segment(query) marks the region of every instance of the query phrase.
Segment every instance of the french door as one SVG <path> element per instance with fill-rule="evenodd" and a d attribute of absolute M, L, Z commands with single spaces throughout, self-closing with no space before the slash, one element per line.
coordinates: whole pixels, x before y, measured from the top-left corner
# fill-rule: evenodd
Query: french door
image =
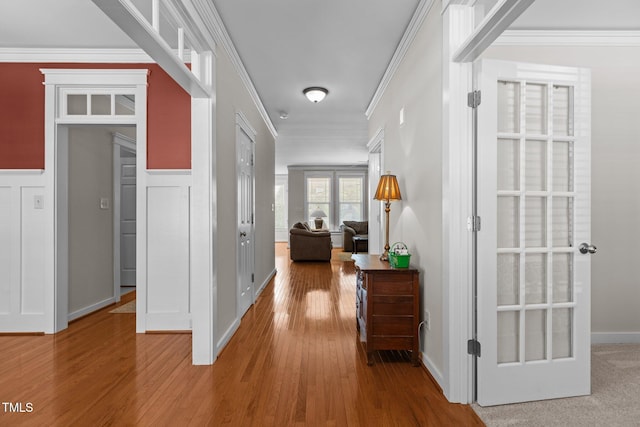
<path fill-rule="evenodd" d="M 562 67 L 483 60 L 474 64 L 475 84 L 481 91 L 481 102 L 477 112 L 478 137 L 477 206 L 482 225 L 477 235 L 477 335 L 482 353 L 477 360 L 477 401 L 482 406 L 590 394 L 590 253 L 595 251 L 590 242 L 590 70 Z"/>

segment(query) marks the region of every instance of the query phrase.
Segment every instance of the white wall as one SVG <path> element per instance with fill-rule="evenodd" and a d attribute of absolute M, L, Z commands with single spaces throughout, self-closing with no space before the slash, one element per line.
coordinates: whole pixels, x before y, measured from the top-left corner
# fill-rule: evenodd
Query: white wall
<path fill-rule="evenodd" d="M 483 57 L 591 68 L 592 72 L 592 243 L 598 247 L 598 252 L 592 258 L 592 329 L 594 341 L 640 341 L 640 276 L 635 268 L 640 257 L 636 249 L 640 236 L 640 228 L 636 226 L 640 213 L 640 114 L 640 47 L 577 47 L 493 46 L 486 53 Z"/>
<path fill-rule="evenodd" d="M 76 127 L 69 130 L 69 313 L 72 319 L 76 314 L 86 314 L 85 310 L 114 298 L 113 273 L 113 174 L 112 135 L 108 129 L 100 127 Z M 100 198 L 106 198 L 110 201 L 108 209 L 100 209 Z"/>
<path fill-rule="evenodd" d="M 239 324 L 240 320 L 237 310 L 237 268 L 236 264 L 237 242 L 237 208 L 236 195 L 237 191 L 236 162 L 236 112 L 242 112 L 256 132 L 255 151 L 255 283 L 256 289 L 267 283 L 275 272 L 275 246 L 274 223 L 275 219 L 273 210 L 275 178 L 274 166 L 275 150 L 274 140 L 224 50 L 220 49 L 216 57 L 217 92 L 216 97 L 216 129 L 217 147 L 215 172 L 217 181 L 217 246 L 220 250 L 216 256 L 217 272 L 217 322 L 218 350 L 226 343 Z"/>
<path fill-rule="evenodd" d="M 384 128 L 384 162 L 380 171 L 389 171 L 397 176 L 403 200 L 399 202 L 392 202 L 390 222 L 390 244 L 401 241 L 408 245 L 411 255 L 411 263 L 420 270 L 422 308 L 430 311 L 431 328 L 423 335 L 422 347 L 427 366 L 438 379 L 443 368 L 443 295 L 442 272 L 443 265 L 442 246 L 442 82 L 441 60 L 442 52 L 442 25 L 439 7 L 433 7 L 430 12 L 371 117 L 369 124 L 369 134 L 372 139 L 380 128 Z M 399 113 L 404 107 L 404 125 L 399 125 Z"/>

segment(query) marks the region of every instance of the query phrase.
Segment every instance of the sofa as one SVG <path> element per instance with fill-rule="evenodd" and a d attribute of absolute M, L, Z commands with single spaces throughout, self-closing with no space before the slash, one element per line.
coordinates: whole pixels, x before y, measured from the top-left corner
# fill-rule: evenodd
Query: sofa
<path fill-rule="evenodd" d="M 331 235 L 329 231 L 314 231 L 305 223 L 298 222 L 292 226 L 289 232 L 290 260 L 294 261 L 330 261 L 332 248 Z"/>
<path fill-rule="evenodd" d="M 353 252 L 353 237 L 358 236 L 368 238 L 368 221 L 344 221 L 342 226 L 343 236 L 343 247 L 345 252 Z M 368 252 L 368 240 L 366 240 L 358 244 L 358 251 Z"/>

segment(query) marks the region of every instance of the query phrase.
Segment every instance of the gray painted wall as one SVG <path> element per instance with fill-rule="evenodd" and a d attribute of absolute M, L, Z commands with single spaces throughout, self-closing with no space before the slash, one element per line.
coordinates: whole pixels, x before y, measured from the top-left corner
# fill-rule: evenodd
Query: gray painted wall
<path fill-rule="evenodd" d="M 442 22 L 439 7 L 433 7 L 369 121 L 369 135 L 372 139 L 380 128 L 384 128 L 384 157 L 381 171 L 389 171 L 397 176 L 403 200 L 391 204 L 389 245 L 401 241 L 407 245 L 412 256 L 411 263 L 420 269 L 422 307 L 430 312 L 430 329 L 423 334 L 423 351 L 436 369 L 443 371 L 443 293 L 442 272 L 443 268 L 442 177 Z M 404 125 L 399 125 L 399 112 L 404 107 Z"/>
<path fill-rule="evenodd" d="M 216 163 L 217 197 L 217 231 L 216 235 L 218 251 L 217 258 L 217 327 L 218 337 L 223 337 L 238 318 L 237 307 L 237 264 L 236 260 L 237 244 L 237 204 L 236 199 L 237 189 L 236 166 L 236 112 L 242 112 L 256 131 L 255 158 L 255 283 L 258 288 L 275 270 L 274 224 L 275 220 L 273 209 L 275 178 L 274 166 L 275 152 L 274 140 L 225 52 L 221 48 L 216 57 L 217 96 L 216 135 L 217 140 Z"/>
<path fill-rule="evenodd" d="M 69 312 L 73 313 L 105 300 L 114 296 L 113 267 L 113 173 L 112 134 L 108 129 L 99 127 L 78 127 L 69 129 Z M 109 209 L 100 209 L 100 197 L 109 198 Z"/>

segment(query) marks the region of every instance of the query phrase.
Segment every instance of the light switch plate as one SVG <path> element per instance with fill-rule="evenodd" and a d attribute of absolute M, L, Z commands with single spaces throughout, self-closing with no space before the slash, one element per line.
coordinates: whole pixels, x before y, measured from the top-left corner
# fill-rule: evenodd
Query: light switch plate
<path fill-rule="evenodd" d="M 34 209 L 43 209 L 44 207 L 44 199 L 43 195 L 35 195 L 34 198 Z"/>
<path fill-rule="evenodd" d="M 110 202 L 109 204 L 109 198 L 104 197 L 100 199 L 100 209 L 106 210 L 109 209 Z"/>

